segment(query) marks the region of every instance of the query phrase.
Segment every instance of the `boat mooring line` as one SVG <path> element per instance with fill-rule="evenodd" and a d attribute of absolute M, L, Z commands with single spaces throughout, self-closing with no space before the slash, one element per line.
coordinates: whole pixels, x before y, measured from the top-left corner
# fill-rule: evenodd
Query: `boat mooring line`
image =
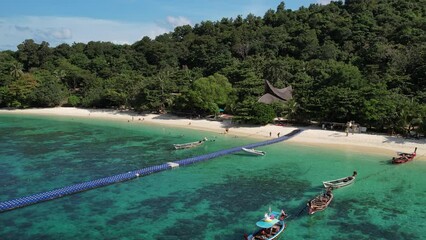
<path fill-rule="evenodd" d="M 46 201 L 55 199 L 85 191 L 109 185 L 116 183 L 130 180 L 139 177 L 166 170 L 182 166 L 189 165 L 194 163 L 211 159 L 241 151 L 242 148 L 253 148 L 268 145 L 287 140 L 303 131 L 299 129 L 297 129 L 281 137 L 261 142 L 255 143 L 240 147 L 236 147 L 185 159 L 148 167 L 142 169 L 116 175 L 99 179 L 76 184 L 61 188 L 56 189 L 49 191 L 15 199 L 3 202 L 0 202 L 0 213 Z"/>

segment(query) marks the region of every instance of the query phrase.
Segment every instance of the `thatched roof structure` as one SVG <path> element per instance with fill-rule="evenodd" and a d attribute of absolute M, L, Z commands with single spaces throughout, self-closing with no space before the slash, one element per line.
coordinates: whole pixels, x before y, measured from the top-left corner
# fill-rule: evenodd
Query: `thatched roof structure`
<path fill-rule="evenodd" d="M 274 88 L 266 79 L 265 84 L 265 93 L 258 101 L 266 104 L 270 104 L 277 101 L 282 101 L 284 102 L 289 100 L 292 99 L 292 92 L 293 90 L 291 86 L 282 89 Z"/>

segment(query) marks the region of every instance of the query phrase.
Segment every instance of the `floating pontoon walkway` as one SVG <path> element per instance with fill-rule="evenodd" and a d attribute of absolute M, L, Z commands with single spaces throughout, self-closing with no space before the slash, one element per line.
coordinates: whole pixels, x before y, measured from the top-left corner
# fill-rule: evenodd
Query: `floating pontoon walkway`
<path fill-rule="evenodd" d="M 24 197 L 3 202 L 0 202 L 0 212 L 3 212 L 50 200 L 73 194 L 80 192 L 113 184 L 114 183 L 126 181 L 142 176 L 181 166 L 189 165 L 194 163 L 203 161 L 229 154 L 241 151 L 242 147 L 247 148 L 254 148 L 272 144 L 286 140 L 300 133 L 303 130 L 297 129 L 284 136 L 277 138 L 257 143 L 255 143 L 240 147 L 236 147 L 215 152 L 203 155 L 180 160 L 174 162 L 170 162 L 141 169 L 117 175 L 77 184 L 57 189 L 50 191 Z"/>

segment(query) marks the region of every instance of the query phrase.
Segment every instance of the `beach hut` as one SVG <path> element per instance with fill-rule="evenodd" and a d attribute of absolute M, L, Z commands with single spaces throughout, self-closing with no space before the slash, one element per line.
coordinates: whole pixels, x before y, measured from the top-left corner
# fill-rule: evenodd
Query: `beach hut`
<path fill-rule="evenodd" d="M 274 102 L 285 102 L 292 99 L 292 92 L 293 90 L 291 86 L 285 87 L 287 88 L 279 89 L 274 87 L 268 82 L 270 81 L 265 80 L 265 94 L 257 101 L 266 104 L 270 104 Z"/>

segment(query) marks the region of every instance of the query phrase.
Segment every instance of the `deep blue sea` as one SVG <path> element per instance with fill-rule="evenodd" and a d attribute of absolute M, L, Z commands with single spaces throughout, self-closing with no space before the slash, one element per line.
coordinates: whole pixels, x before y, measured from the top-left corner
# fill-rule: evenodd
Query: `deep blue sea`
<path fill-rule="evenodd" d="M 255 224 L 271 206 L 273 211 L 284 209 L 291 215 L 282 239 L 426 239 L 426 161 L 415 161 L 397 166 L 389 164 L 390 156 L 376 155 L 293 144 L 287 141 L 260 148 L 268 153 L 261 157 L 238 153 L 158 173 L 6 212 L 0 213 L 0 239 L 242 239 L 244 233 L 249 233 L 256 229 Z M 50 117 L 4 114 L 0 116 L 0 202 L 150 166 L 256 142 L 257 140 L 207 132 L 135 123 L 65 117 Z M 355 169 L 359 173 L 356 182 L 351 186 L 334 191 L 334 200 L 326 210 L 310 216 L 303 210 L 309 200 L 322 191 L 322 181 L 334 179 L 351 175 Z M 184 150 L 174 150 L 172 144 L 196 141 L 205 137 L 214 140 L 196 148 Z"/>

